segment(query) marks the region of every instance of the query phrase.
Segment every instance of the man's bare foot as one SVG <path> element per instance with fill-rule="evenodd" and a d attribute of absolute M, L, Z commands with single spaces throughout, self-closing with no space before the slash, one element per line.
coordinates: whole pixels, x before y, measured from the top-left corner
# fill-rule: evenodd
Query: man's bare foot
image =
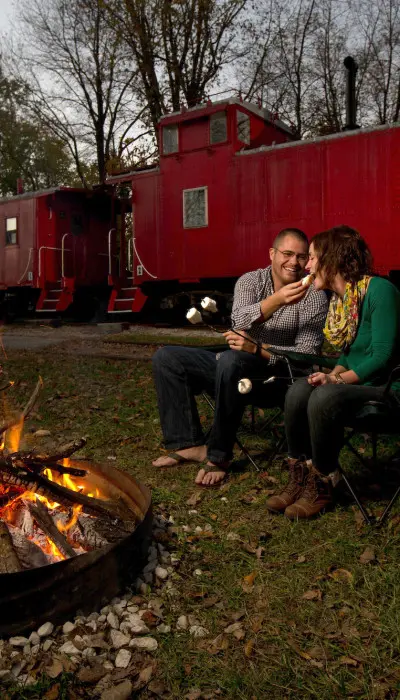
<path fill-rule="evenodd" d="M 207 449 L 205 445 L 201 446 L 196 446 L 176 451 L 176 454 L 182 457 L 182 464 L 186 461 L 191 462 L 201 462 L 206 459 L 206 455 Z M 152 462 L 153 466 L 158 467 L 171 467 L 175 466 L 181 462 L 169 455 L 163 455 L 158 458 Z"/>
<path fill-rule="evenodd" d="M 204 469 L 205 468 L 200 469 L 195 479 L 195 484 L 203 486 L 213 486 L 218 484 L 225 480 L 227 475 L 227 471 L 225 470 L 218 469 L 218 465 L 208 462 L 206 467 L 215 467 L 215 470 L 211 471 Z"/>

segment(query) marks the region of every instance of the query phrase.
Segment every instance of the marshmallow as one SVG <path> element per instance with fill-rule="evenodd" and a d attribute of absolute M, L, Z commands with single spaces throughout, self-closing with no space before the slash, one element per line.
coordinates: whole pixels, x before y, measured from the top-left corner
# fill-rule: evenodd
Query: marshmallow
<path fill-rule="evenodd" d="M 187 320 L 188 320 L 193 324 L 197 324 L 202 322 L 202 317 L 199 311 L 194 307 L 193 307 L 187 312 L 186 316 Z"/>
<path fill-rule="evenodd" d="M 206 297 L 202 299 L 201 304 L 202 308 L 206 311 L 208 311 L 212 313 L 216 313 L 218 311 L 216 301 L 210 297 Z"/>
<path fill-rule="evenodd" d="M 303 286 L 310 286 L 312 283 L 314 279 L 314 275 L 312 273 L 308 275 L 301 280 Z"/>
<path fill-rule="evenodd" d="M 242 378 L 238 383 L 238 390 L 241 394 L 245 394 L 249 393 L 252 389 L 252 384 L 251 380 L 247 378 Z"/>

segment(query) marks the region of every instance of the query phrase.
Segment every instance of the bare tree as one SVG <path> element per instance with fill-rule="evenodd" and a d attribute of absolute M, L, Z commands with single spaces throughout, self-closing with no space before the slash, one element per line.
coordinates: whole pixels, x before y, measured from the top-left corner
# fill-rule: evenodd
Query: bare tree
<path fill-rule="evenodd" d="M 181 0 L 174 2 L 170 0 L 104 0 L 114 28 L 123 38 L 132 51 L 141 79 L 141 94 L 148 106 L 152 124 L 155 131 L 160 117 L 170 109 L 179 110 L 183 100 L 190 107 L 205 98 L 207 91 L 219 75 L 223 67 L 228 65 L 237 57 L 239 50 L 237 41 L 238 21 L 249 0 Z"/>
<path fill-rule="evenodd" d="M 364 79 L 360 87 L 360 99 L 364 109 L 365 117 L 371 122 L 377 121 L 381 124 L 399 120 L 400 116 L 400 0 L 379 0 L 373 3 L 366 0 L 353 0 L 353 20 L 355 28 L 355 44 L 357 41 L 360 60 L 364 73 Z"/>
<path fill-rule="evenodd" d="M 118 32 L 110 27 L 103 0 L 28 0 L 20 8 L 19 27 L 24 37 L 23 52 L 19 59 L 18 64 L 31 84 L 30 104 L 35 112 L 52 132 L 67 145 L 75 161 L 80 178 L 86 185 L 85 162 L 96 160 L 97 180 L 104 181 L 108 162 L 111 158 L 120 157 L 128 146 L 144 130 L 141 121 L 145 111 L 143 107 L 138 108 L 134 98 L 134 90 L 137 73 Z"/>

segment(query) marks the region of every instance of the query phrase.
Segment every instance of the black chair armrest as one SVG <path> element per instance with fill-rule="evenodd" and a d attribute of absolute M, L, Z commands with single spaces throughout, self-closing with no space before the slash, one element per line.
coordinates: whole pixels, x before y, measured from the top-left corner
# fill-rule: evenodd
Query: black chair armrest
<path fill-rule="evenodd" d="M 384 390 L 383 399 L 387 399 L 388 396 L 391 389 L 392 384 L 399 378 L 400 378 L 400 365 L 397 365 L 391 372 L 387 383 L 385 386 Z"/>
<path fill-rule="evenodd" d="M 333 369 L 336 366 L 337 358 L 333 357 L 315 355 L 307 353 L 302 353 L 294 351 L 276 349 L 269 346 L 268 352 L 279 357 L 282 357 L 289 361 L 291 364 L 302 367 L 317 365 L 321 367 Z"/>

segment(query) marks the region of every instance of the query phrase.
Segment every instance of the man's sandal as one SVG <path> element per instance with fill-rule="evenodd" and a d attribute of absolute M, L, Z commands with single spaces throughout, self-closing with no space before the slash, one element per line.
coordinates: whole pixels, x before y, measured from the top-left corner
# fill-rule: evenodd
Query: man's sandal
<path fill-rule="evenodd" d="M 190 458 L 185 458 L 184 456 L 174 452 L 171 452 L 165 455 L 166 458 L 170 458 L 175 460 L 175 464 L 165 465 L 157 468 L 172 468 L 182 464 L 200 464 L 202 463 Z M 164 457 L 164 455 L 160 455 L 160 457 Z"/>
<path fill-rule="evenodd" d="M 216 483 L 212 484 L 195 483 L 196 486 L 201 488 L 208 489 L 217 489 L 227 482 L 226 481 L 229 477 L 229 468 L 230 464 L 220 464 L 212 466 L 205 464 L 200 464 L 200 469 L 204 469 L 205 475 L 211 472 L 224 472 L 224 477 Z"/>

